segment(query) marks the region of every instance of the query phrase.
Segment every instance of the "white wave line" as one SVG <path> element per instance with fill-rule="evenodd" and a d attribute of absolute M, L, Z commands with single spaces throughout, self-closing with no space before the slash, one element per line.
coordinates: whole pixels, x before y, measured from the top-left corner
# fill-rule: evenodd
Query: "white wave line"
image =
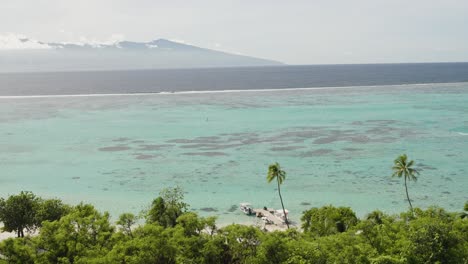
<path fill-rule="evenodd" d="M 60 98 L 83 97 L 105 97 L 128 96 L 162 95 L 172 95 L 195 94 L 227 93 L 238 93 L 261 92 L 277 92 L 290 91 L 313 90 L 353 89 L 374 88 L 384 89 L 390 87 L 410 87 L 417 88 L 436 85 L 444 86 L 453 85 L 466 85 L 466 82 L 451 82 L 447 83 L 428 83 L 406 84 L 382 85 L 346 86 L 315 87 L 286 88 L 266 89 L 249 89 L 227 90 L 212 90 L 190 91 L 177 91 L 171 92 L 165 91 L 159 92 L 127 93 L 116 93 L 76 94 L 69 94 L 37 95 L 22 95 L 0 96 L 0 99 L 7 99 L 50 98 Z"/>

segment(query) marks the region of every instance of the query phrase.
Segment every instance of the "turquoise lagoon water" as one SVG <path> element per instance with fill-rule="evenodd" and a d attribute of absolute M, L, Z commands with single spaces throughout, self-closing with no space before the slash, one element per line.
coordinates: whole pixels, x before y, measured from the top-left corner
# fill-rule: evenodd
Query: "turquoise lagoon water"
<path fill-rule="evenodd" d="M 285 205 L 291 212 L 292 218 L 297 221 L 305 209 L 323 205 L 350 206 L 361 216 L 377 208 L 390 213 L 407 210 L 402 181 L 390 178 L 392 162 L 397 155 L 406 153 L 416 161 L 422 171 L 418 182 L 409 184 L 409 191 L 416 207 L 436 205 L 459 211 L 468 197 L 468 83 L 415 85 L 261 91 L 66 97 L 0 98 L 0 193 L 3 197 L 26 189 L 45 197 L 57 197 L 74 204 L 81 201 L 93 203 L 101 210 L 109 210 L 114 217 L 126 211 L 137 213 L 148 206 L 162 188 L 179 185 L 184 189 L 190 208 L 203 216 L 218 215 L 220 223 L 247 223 L 252 220 L 233 208 L 241 202 L 249 202 L 258 207 L 280 207 L 274 184 L 265 183 L 268 164 L 278 161 L 287 172 L 287 178 L 282 188 Z"/>

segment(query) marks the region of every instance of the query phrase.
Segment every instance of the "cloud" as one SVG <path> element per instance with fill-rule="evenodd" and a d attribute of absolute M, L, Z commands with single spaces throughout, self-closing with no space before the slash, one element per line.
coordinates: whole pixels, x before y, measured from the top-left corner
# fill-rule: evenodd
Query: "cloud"
<path fill-rule="evenodd" d="M 39 42 L 39 41 L 25 37 L 24 35 L 11 33 L 7 33 L 3 34 L 0 34 L 0 50 L 13 50 L 36 49 L 48 49 L 53 48 L 47 44 Z"/>
<path fill-rule="evenodd" d="M 79 38 L 79 41 L 74 43 L 70 43 L 68 44 L 86 45 L 90 45 L 96 47 L 98 47 L 108 45 L 113 45 L 117 44 L 122 41 L 125 40 L 125 36 L 122 34 L 112 34 L 107 40 L 103 40 L 91 39 L 88 38 L 83 36 Z"/>
<path fill-rule="evenodd" d="M 188 43 L 184 40 L 180 39 L 175 39 L 169 38 L 171 39 L 167 39 L 170 41 L 183 44 L 187 44 Z"/>
<path fill-rule="evenodd" d="M 11 33 L 9 32 L 4 34 L 0 33 L 0 50 L 23 50 L 28 49 L 32 50 L 47 49 L 57 48 L 46 43 L 33 39 L 21 34 Z M 107 45 L 118 45 L 118 43 L 124 40 L 125 36 L 122 34 L 112 34 L 108 39 L 104 40 L 91 39 L 83 36 L 78 38 L 78 41 L 72 41 L 60 42 L 60 44 L 73 44 L 82 46 L 89 45 L 95 47 L 99 47 Z M 60 30 L 60 32 L 71 35 L 73 35 L 73 33 L 64 30 Z"/>

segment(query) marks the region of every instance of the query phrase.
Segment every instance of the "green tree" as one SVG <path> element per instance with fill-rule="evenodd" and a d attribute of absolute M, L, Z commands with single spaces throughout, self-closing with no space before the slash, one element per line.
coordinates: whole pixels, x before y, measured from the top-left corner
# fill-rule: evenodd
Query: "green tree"
<path fill-rule="evenodd" d="M 100 258 L 100 260 L 96 263 L 159 263 L 176 264 L 177 248 L 172 239 L 173 235 L 172 228 L 168 228 L 164 229 L 162 226 L 150 224 L 149 224 L 136 228 L 133 233 L 134 235 L 133 239 L 123 240 L 119 240 L 105 256 Z"/>
<path fill-rule="evenodd" d="M 16 232 L 18 237 L 24 237 L 24 229 L 30 230 L 36 227 L 36 221 L 35 215 L 40 203 L 40 199 L 31 192 L 26 192 L 22 191 L 19 195 L 13 195 L 9 196 L 6 200 L 2 198 L 0 200 L 0 221 L 4 224 L 3 230 L 9 232 Z"/>
<path fill-rule="evenodd" d="M 161 197 L 157 197 L 157 198 L 153 200 L 151 206 L 146 215 L 146 219 L 147 223 L 156 223 L 164 227 L 167 227 L 166 220 L 166 207 L 164 199 Z"/>
<path fill-rule="evenodd" d="M 415 207 L 413 212 L 407 211 L 397 215 L 387 215 L 379 211 L 372 212 L 360 222 L 349 207 L 326 206 L 305 211 L 302 217 L 304 232 L 293 229 L 265 233 L 255 226 L 231 225 L 218 229 L 213 217 L 203 218 L 192 212 L 183 212 L 176 220 L 176 225 L 164 227 L 157 222 L 134 226 L 136 219 L 133 214 L 123 214 L 117 223 L 123 232 L 115 232 L 115 227 L 109 223 L 109 214 L 98 212 L 92 205 L 82 204 L 74 207 L 65 215 L 61 216 L 61 203 L 54 201 L 43 203 L 44 208 L 36 210 L 36 217 L 42 209 L 49 213 L 41 213 L 47 220 L 43 221 L 38 236 L 8 239 L 0 242 L 0 264 L 13 263 L 72 263 L 76 264 L 89 263 L 170 263 L 197 263 L 212 264 L 216 263 L 237 264 L 250 263 L 254 264 L 273 263 L 297 264 L 314 263 L 322 264 L 331 263 L 360 263 L 365 264 L 468 263 L 468 221 L 459 217 L 458 213 L 449 212 L 439 207 L 431 207 L 425 210 Z M 160 197 L 164 207 L 177 207 L 178 202 L 167 203 Z M 166 214 L 165 208 L 162 215 L 164 219 L 171 216 Z M 181 199 L 179 195 L 173 195 L 175 200 Z M 40 205 L 43 200 L 35 197 Z M 171 201 L 170 195 L 164 197 Z"/>
<path fill-rule="evenodd" d="M 119 216 L 119 220 L 117 221 L 117 225 L 119 226 L 121 231 L 125 234 L 133 238 L 132 229 L 138 220 L 136 216 L 130 213 L 124 213 Z"/>
<path fill-rule="evenodd" d="M 376 253 L 371 246 L 366 243 L 364 243 L 361 237 L 353 233 L 355 232 L 345 232 L 317 238 L 317 242 L 320 248 L 326 255 L 326 263 L 349 263 L 370 264 L 370 258 L 375 257 Z"/>
<path fill-rule="evenodd" d="M 201 233 L 202 231 L 205 227 L 205 222 L 203 218 L 199 218 L 197 214 L 193 212 L 188 212 L 183 214 L 177 218 L 177 225 L 183 228 L 184 234 L 186 236 L 194 236 Z"/>
<path fill-rule="evenodd" d="M 262 232 L 257 228 L 250 226 L 240 225 L 234 224 L 222 228 L 219 232 L 219 236 L 224 237 L 224 244 L 228 246 L 224 253 L 232 258 L 226 263 L 253 263 L 256 258 L 258 248 L 262 240 L 263 236 Z"/>
<path fill-rule="evenodd" d="M 417 176 L 419 173 L 418 169 L 413 168 L 414 162 L 413 160 L 408 161 L 407 155 L 403 154 L 396 159 L 394 161 L 394 166 L 392 167 L 393 173 L 392 177 L 404 178 L 404 182 L 407 199 L 409 203 L 410 209 L 412 211 L 413 211 L 413 207 L 408 193 L 407 181 L 417 181 Z"/>
<path fill-rule="evenodd" d="M 376 250 L 378 254 L 391 258 L 393 255 L 397 255 L 400 249 L 397 247 L 397 252 L 395 252 L 395 248 L 394 246 L 398 233 L 402 231 L 405 224 L 405 221 L 396 220 L 396 216 L 389 216 L 380 211 L 376 210 L 367 215 L 365 219 L 360 221 L 353 230 L 357 230 L 355 234 L 358 234 L 366 243 L 370 245 Z"/>
<path fill-rule="evenodd" d="M 73 211 L 67 215 L 60 218 L 60 220 L 51 222 L 44 221 L 38 237 L 38 247 L 44 252 L 39 255 L 38 263 L 77 263 L 80 261 L 83 263 L 90 263 L 86 260 L 106 253 L 112 248 L 113 244 L 111 238 L 114 233 L 115 228 L 110 224 L 108 212 L 103 214 L 97 211 L 92 205 L 86 204 L 80 204 L 73 208 Z"/>
<path fill-rule="evenodd" d="M 290 256 L 290 251 L 287 243 L 289 239 L 288 238 L 285 232 L 273 232 L 263 238 L 259 246 L 257 255 L 257 259 L 259 263 L 272 264 L 277 264 L 284 263 Z"/>
<path fill-rule="evenodd" d="M 316 240 L 309 237 L 293 229 L 295 233 L 291 233 L 285 232 L 288 238 L 286 242 L 287 248 L 287 253 L 289 256 L 288 260 L 282 263 L 293 264 L 323 264 L 328 263 L 325 253 L 320 247 Z"/>
<path fill-rule="evenodd" d="M 184 195 L 182 188 L 178 187 L 173 188 L 165 188 L 160 192 L 160 196 L 153 200 L 152 204 L 150 208 L 146 214 L 146 219 L 148 223 L 156 223 L 164 227 L 174 227 L 177 223 L 177 218 L 187 211 L 188 205 L 183 201 Z"/>
<path fill-rule="evenodd" d="M 232 263 L 233 256 L 229 246 L 226 242 L 226 238 L 220 235 L 216 235 L 211 238 L 204 243 L 203 247 L 200 254 L 203 256 L 203 263 L 209 264 L 228 263 Z"/>
<path fill-rule="evenodd" d="M 216 232 L 217 231 L 217 227 L 216 223 L 217 217 L 215 216 L 211 216 L 204 219 L 205 223 L 205 229 L 208 234 L 212 237 Z"/>
<path fill-rule="evenodd" d="M 355 226 L 359 222 L 354 212 L 348 207 L 334 207 L 329 205 L 318 208 L 312 208 L 304 212 L 302 218 L 301 216 L 302 226 L 304 232 L 313 234 L 315 236 L 326 236 L 339 233 L 342 233 L 346 231 L 351 227 Z"/>
<path fill-rule="evenodd" d="M 397 257 L 382 255 L 383 256 L 379 256 L 376 258 L 372 259 L 371 264 L 402 264 L 406 263 L 404 261 Z"/>
<path fill-rule="evenodd" d="M 281 193 L 280 186 L 284 181 L 286 177 L 286 173 L 285 171 L 281 169 L 280 165 L 277 161 L 273 164 L 269 165 L 267 176 L 267 182 L 269 183 L 273 181 L 274 180 L 276 180 L 277 184 L 278 193 L 279 195 L 282 207 L 285 218 L 285 222 L 287 226 L 288 230 L 289 228 L 289 223 L 287 215 L 285 210 L 283 201 Z"/>
<path fill-rule="evenodd" d="M 443 218 L 435 217 L 422 217 L 409 222 L 409 228 L 406 237 L 410 242 L 403 252 L 409 263 L 463 263 L 462 259 L 456 252 L 463 250 L 460 237 L 453 229 L 453 221 L 448 221 Z"/>
<path fill-rule="evenodd" d="M 372 222 L 374 224 L 379 225 L 383 224 L 383 220 L 385 216 L 384 213 L 378 210 L 375 210 L 367 215 L 366 220 L 368 220 Z"/>
<path fill-rule="evenodd" d="M 41 226 L 43 221 L 57 221 L 63 216 L 67 214 L 72 210 L 71 206 L 65 204 L 59 199 L 47 199 L 45 200 L 40 200 L 39 205 L 35 214 L 36 224 L 37 226 Z"/>
<path fill-rule="evenodd" d="M 4 241 L 0 245 L 0 249 L 1 255 L 9 261 L 5 263 L 31 264 L 35 263 L 36 252 L 35 247 L 32 241 L 28 238 L 17 238 L 15 239 L 11 238 Z"/>

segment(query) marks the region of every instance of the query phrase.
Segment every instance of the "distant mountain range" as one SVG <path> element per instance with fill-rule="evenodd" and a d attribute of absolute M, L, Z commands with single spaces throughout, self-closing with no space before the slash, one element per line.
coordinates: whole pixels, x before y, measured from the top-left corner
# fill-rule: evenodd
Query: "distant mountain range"
<path fill-rule="evenodd" d="M 223 67 L 252 66 L 265 66 L 282 65 L 281 62 L 211 50 L 164 39 L 160 39 L 148 42 L 140 42 L 122 41 L 111 44 L 83 44 L 49 43 L 35 41 L 25 38 L 20 38 L 17 43 L 29 48 L 10 49 L 6 48 L 0 49 L 0 72 L 53 71 L 77 71 L 100 70 L 120 70 L 143 69 Z"/>

